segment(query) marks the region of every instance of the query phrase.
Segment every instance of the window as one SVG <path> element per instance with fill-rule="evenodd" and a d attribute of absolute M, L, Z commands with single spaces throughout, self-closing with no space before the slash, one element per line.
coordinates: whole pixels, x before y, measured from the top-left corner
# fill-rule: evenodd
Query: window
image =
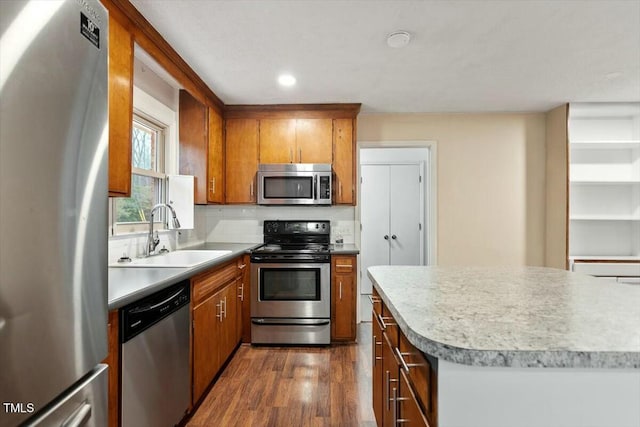
<path fill-rule="evenodd" d="M 138 114 L 134 114 L 132 137 L 132 185 L 130 198 L 115 198 L 113 204 L 114 234 L 118 234 L 145 231 L 150 219 L 150 211 L 155 204 L 165 202 L 165 190 L 164 185 L 165 173 L 165 128 L 160 125 Z M 154 219 L 162 229 L 163 222 L 164 211 L 161 210 Z"/>

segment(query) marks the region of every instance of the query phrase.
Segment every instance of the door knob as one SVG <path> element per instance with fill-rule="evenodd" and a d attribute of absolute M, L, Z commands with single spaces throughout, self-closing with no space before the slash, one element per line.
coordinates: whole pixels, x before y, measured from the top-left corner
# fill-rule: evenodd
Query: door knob
<path fill-rule="evenodd" d="M 396 238 L 397 240 L 397 236 L 395 234 L 390 237 L 395 240 Z"/>
<path fill-rule="evenodd" d="M 388 235 L 384 235 L 384 239 L 387 240 L 389 239 L 389 236 Z"/>

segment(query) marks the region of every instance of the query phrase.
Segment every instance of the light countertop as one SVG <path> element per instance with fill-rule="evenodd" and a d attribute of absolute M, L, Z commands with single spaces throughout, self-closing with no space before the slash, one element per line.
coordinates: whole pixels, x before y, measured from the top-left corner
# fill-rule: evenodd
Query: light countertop
<path fill-rule="evenodd" d="M 640 368 L 640 285 L 614 284 L 583 274 L 541 267 L 435 267 L 413 266 L 375 266 L 368 270 L 375 287 L 411 343 L 423 352 L 454 363 L 483 366 L 615 368 Z"/>
<path fill-rule="evenodd" d="M 352 255 L 359 254 L 359 250 L 355 244 L 340 244 L 342 245 L 335 244 L 331 244 L 330 247 L 330 253 L 337 255 L 343 254 L 344 255 Z"/>
<path fill-rule="evenodd" d="M 224 263 L 241 255 L 260 245 L 255 243 L 207 243 L 188 249 L 219 250 L 230 250 L 231 253 L 191 268 L 162 268 L 155 267 L 143 268 L 139 267 L 133 268 L 112 267 L 108 269 L 108 306 L 109 310 L 117 309 L 180 281 L 189 278 L 198 273 Z"/>

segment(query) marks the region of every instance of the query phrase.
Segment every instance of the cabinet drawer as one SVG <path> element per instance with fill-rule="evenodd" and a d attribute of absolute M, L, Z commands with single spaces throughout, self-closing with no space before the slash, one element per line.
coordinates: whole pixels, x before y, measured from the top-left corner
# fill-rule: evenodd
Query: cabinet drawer
<path fill-rule="evenodd" d="M 384 305 L 384 303 L 381 303 L 382 307 L 382 314 L 376 314 L 374 321 L 378 322 L 378 324 L 385 337 L 389 340 L 392 349 L 398 346 L 398 337 L 399 329 L 395 320 Z M 374 312 L 375 315 L 375 309 Z"/>
<path fill-rule="evenodd" d="M 236 279 L 238 272 L 238 267 L 236 261 L 234 260 L 222 266 L 204 272 L 197 275 L 192 278 L 192 306 L 195 306 L 209 295 L 224 285 Z"/>
<path fill-rule="evenodd" d="M 431 382 L 431 367 L 429 362 L 422 353 L 411 344 L 402 332 L 400 332 L 399 341 L 399 346 L 396 350 L 396 354 L 401 362 L 401 368 L 404 372 L 412 385 L 413 390 L 422 409 L 426 413 L 430 412 L 433 405 L 430 398 Z"/>
<path fill-rule="evenodd" d="M 382 301 L 379 295 L 379 294 L 375 288 L 373 288 L 371 297 L 371 301 L 373 308 L 373 312 L 374 318 L 377 316 L 382 314 Z"/>
<path fill-rule="evenodd" d="M 355 270 L 355 257 L 351 256 L 352 257 L 343 257 L 339 256 L 337 257 L 333 257 L 332 261 L 333 263 L 335 273 L 353 273 Z"/>

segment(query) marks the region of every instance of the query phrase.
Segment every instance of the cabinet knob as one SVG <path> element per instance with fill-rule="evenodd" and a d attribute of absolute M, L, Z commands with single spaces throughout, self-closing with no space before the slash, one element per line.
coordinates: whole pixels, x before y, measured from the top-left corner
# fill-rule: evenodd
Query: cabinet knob
<path fill-rule="evenodd" d="M 397 240 L 397 236 L 395 234 L 390 237 L 395 240 L 396 238 Z"/>
<path fill-rule="evenodd" d="M 384 235 L 384 239 L 387 240 L 389 239 L 389 236 L 388 235 Z"/>

